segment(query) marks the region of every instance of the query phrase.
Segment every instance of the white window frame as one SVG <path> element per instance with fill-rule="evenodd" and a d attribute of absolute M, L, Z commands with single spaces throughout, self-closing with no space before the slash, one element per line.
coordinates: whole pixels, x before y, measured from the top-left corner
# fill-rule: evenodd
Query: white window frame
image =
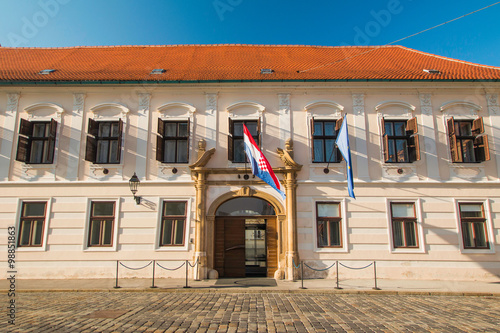
<path fill-rule="evenodd" d="M 346 198 L 333 198 L 329 197 L 325 198 L 315 197 L 311 199 L 313 210 L 312 214 L 313 218 L 313 238 L 314 244 L 313 248 L 315 253 L 347 253 L 349 248 L 347 233 L 347 223 L 346 202 Z M 329 247 L 318 247 L 317 212 L 316 206 L 318 202 L 327 203 L 340 203 L 341 222 L 342 242 L 342 247 L 335 248 Z"/>
<path fill-rule="evenodd" d="M 116 252 L 118 244 L 118 236 L 119 232 L 120 222 L 121 201 L 122 201 L 120 197 L 104 198 L 87 198 L 87 204 L 85 218 L 86 218 L 84 230 L 83 249 L 84 252 Z M 92 202 L 112 202 L 113 200 L 115 203 L 115 219 L 113 227 L 113 243 L 111 247 L 89 246 L 90 220 Z"/>
<path fill-rule="evenodd" d="M 169 197 L 161 197 L 158 202 L 157 223 L 155 234 L 155 242 L 154 247 L 155 251 L 162 252 L 185 252 L 189 250 L 189 245 L 194 243 L 190 242 L 191 229 L 191 217 L 192 215 L 191 210 L 193 199 L 192 197 L 179 197 L 175 198 Z M 184 246 L 161 246 L 160 243 L 161 235 L 162 219 L 163 203 L 167 201 L 176 202 L 185 201 L 187 205 L 186 210 L 186 219 L 184 239 Z"/>
<path fill-rule="evenodd" d="M 496 245 L 491 213 L 490 203 L 490 199 L 483 199 L 485 200 L 477 199 L 462 199 L 453 199 L 455 210 L 455 218 L 456 222 L 460 253 L 465 254 L 495 254 L 495 245 Z M 459 205 L 461 203 L 475 203 L 482 204 L 484 209 L 485 216 L 486 222 L 485 224 L 487 229 L 486 231 L 488 238 L 490 249 L 466 249 L 464 248 L 460 214 Z"/>
<path fill-rule="evenodd" d="M 422 203 L 420 198 L 415 199 L 407 198 L 409 199 L 393 198 L 386 198 L 386 218 L 388 225 L 389 253 L 426 253 L 426 245 L 424 236 L 424 232 L 422 222 Z M 415 212 L 416 216 L 418 247 L 416 248 L 407 248 L 395 247 L 394 243 L 393 234 L 391 207 L 391 203 L 413 203 L 415 207 Z"/>
<path fill-rule="evenodd" d="M 42 198 L 18 198 L 17 201 L 16 224 L 15 222 L 16 230 L 16 251 L 21 252 L 45 252 L 47 249 L 47 244 L 50 218 L 52 202 L 52 197 L 44 197 Z M 20 228 L 20 222 L 22 206 L 24 202 L 46 202 L 46 211 L 45 215 L 43 235 L 42 242 L 42 246 L 38 247 L 33 247 L 29 246 L 23 247 L 18 247 L 19 236 Z"/>

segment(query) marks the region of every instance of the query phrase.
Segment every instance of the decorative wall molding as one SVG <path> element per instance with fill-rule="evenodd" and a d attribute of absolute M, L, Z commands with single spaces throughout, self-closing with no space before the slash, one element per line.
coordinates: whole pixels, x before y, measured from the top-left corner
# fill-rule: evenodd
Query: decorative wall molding
<path fill-rule="evenodd" d="M 7 96 L 7 106 L 6 111 L 11 112 L 15 112 L 17 111 L 20 95 L 20 93 L 8 93 Z"/>
<path fill-rule="evenodd" d="M 499 115 L 500 113 L 500 106 L 498 100 L 498 95 L 496 94 L 486 94 L 487 105 L 488 107 L 489 113 L 495 115 Z"/>
<path fill-rule="evenodd" d="M 235 117 L 238 110 L 244 108 L 250 108 L 255 110 L 257 114 L 258 117 L 262 117 L 263 112 L 265 111 L 265 107 L 262 105 L 256 102 L 250 101 L 242 101 L 231 104 L 226 109 L 226 110 L 231 118 Z"/>
<path fill-rule="evenodd" d="M 364 98 L 365 94 L 361 93 L 354 93 L 352 94 L 353 108 L 353 113 L 356 115 L 364 115 L 365 110 L 364 109 L 365 105 L 364 102 Z"/>
<path fill-rule="evenodd" d="M 213 115 L 217 110 L 218 104 L 218 94 L 216 93 L 207 93 L 205 94 L 206 98 L 206 111 L 211 114 Z"/>
<path fill-rule="evenodd" d="M 90 108 L 90 110 L 94 115 L 94 119 L 98 119 L 105 118 L 100 114 L 102 111 L 109 110 L 116 110 L 120 112 L 120 118 L 125 119 L 130 110 L 124 105 L 117 103 L 103 103 Z"/>
<path fill-rule="evenodd" d="M 82 113 L 84 109 L 84 103 L 86 95 L 83 93 L 74 93 L 73 96 L 73 111 L 78 113 Z"/>
<path fill-rule="evenodd" d="M 390 107 L 396 107 L 401 109 L 406 112 L 406 116 L 411 116 L 412 112 L 416 110 L 415 106 L 406 102 L 397 100 L 388 100 L 390 101 L 385 101 L 379 104 L 375 107 L 376 112 L 381 113 L 383 109 Z"/>
<path fill-rule="evenodd" d="M 448 110 L 452 108 L 458 107 L 462 107 L 467 109 L 470 111 L 470 115 L 475 116 L 479 113 L 478 112 L 482 110 L 482 107 L 474 103 L 469 101 L 458 100 L 454 100 L 442 104 L 439 110 L 442 112 L 446 115 L 447 115 L 449 111 Z"/>
<path fill-rule="evenodd" d="M 138 111 L 145 114 L 145 113 L 149 112 L 150 106 L 151 94 L 147 93 L 138 93 L 139 101 L 139 109 Z"/>
<path fill-rule="evenodd" d="M 432 115 L 432 95 L 429 93 L 421 93 L 423 94 L 419 94 L 420 105 L 422 114 L 427 115 Z"/>
<path fill-rule="evenodd" d="M 288 93 L 279 93 L 278 96 L 279 104 L 279 108 L 280 114 L 288 114 L 290 111 L 291 106 L 290 103 L 290 94 Z"/>

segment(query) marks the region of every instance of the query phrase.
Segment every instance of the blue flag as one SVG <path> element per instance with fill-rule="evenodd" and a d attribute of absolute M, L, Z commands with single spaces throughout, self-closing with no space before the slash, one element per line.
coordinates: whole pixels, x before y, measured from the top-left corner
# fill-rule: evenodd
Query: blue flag
<path fill-rule="evenodd" d="M 348 188 L 349 196 L 355 199 L 355 196 L 353 190 L 354 187 L 353 180 L 352 163 L 349 142 L 348 129 L 347 125 L 346 116 L 344 116 L 341 127 L 336 140 L 336 144 L 339 150 L 344 158 L 346 162 L 347 168 L 347 176 Z"/>

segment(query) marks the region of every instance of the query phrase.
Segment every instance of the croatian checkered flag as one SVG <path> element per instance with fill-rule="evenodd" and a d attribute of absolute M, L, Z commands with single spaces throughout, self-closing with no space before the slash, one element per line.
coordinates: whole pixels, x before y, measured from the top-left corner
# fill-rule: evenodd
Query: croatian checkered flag
<path fill-rule="evenodd" d="M 285 200 L 285 194 L 280 183 L 272 169 L 268 161 L 258 147 L 246 126 L 243 123 L 244 135 L 244 142 L 245 152 L 251 165 L 252 169 L 252 173 L 261 179 L 268 184 L 273 188 L 279 193 L 283 200 Z"/>

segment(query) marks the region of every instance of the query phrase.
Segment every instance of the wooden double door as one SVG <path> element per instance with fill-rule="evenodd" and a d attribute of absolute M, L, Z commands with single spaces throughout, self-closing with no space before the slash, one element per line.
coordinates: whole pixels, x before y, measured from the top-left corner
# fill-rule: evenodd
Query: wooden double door
<path fill-rule="evenodd" d="M 216 217 L 215 222 L 215 243 L 214 250 L 215 268 L 218 272 L 220 277 L 274 277 L 274 273 L 277 269 L 278 258 L 277 253 L 278 234 L 276 227 L 276 216 L 266 217 L 256 216 L 254 217 Z"/>

